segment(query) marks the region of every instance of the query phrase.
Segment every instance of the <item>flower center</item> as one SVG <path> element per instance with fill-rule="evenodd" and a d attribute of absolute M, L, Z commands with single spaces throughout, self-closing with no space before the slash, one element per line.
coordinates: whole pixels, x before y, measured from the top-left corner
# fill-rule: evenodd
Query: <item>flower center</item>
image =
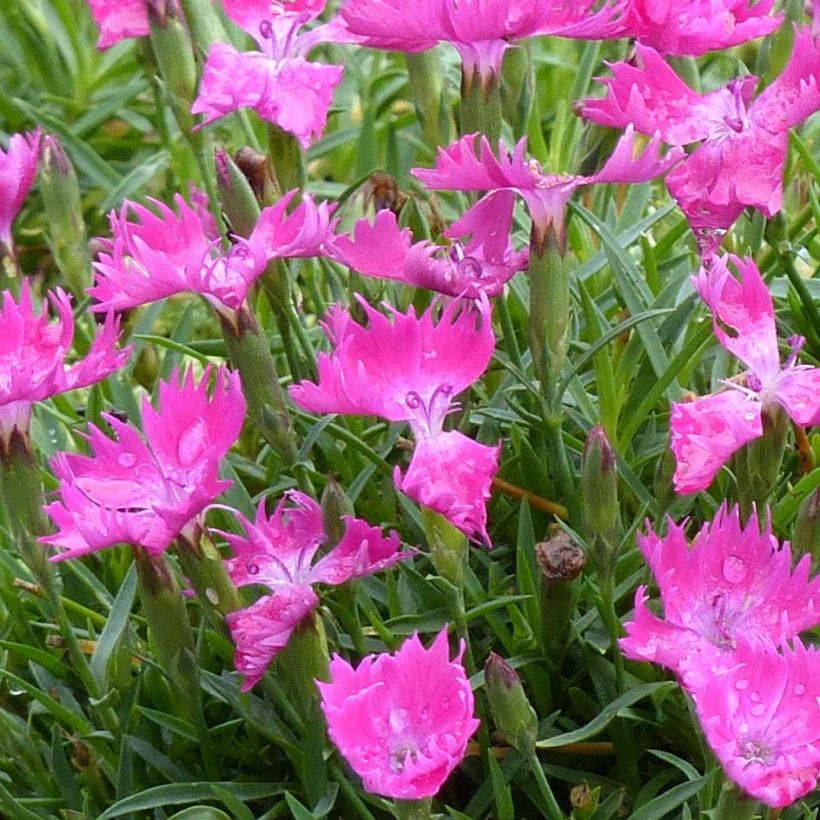
<path fill-rule="evenodd" d="M 761 763 L 765 765 L 770 765 L 775 761 L 775 756 L 771 748 L 767 745 L 760 741 L 749 739 L 739 743 L 739 751 L 742 757 L 748 761 L 747 766 L 753 763 Z"/>
<path fill-rule="evenodd" d="M 450 384 L 445 383 L 438 386 L 426 402 L 420 393 L 416 391 L 410 391 L 405 394 L 404 404 L 410 412 L 410 420 L 415 432 L 419 423 L 422 428 L 421 433 L 432 435 L 441 431 L 444 418 L 454 407 L 452 400 L 452 388 Z"/>

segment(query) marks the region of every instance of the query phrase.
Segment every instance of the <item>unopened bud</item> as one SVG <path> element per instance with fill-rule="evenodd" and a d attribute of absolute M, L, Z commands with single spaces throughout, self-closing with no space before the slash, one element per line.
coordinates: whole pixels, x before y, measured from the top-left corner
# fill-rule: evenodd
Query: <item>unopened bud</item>
<path fill-rule="evenodd" d="M 816 570 L 820 564 L 820 487 L 804 499 L 798 513 L 792 541 L 792 546 L 799 555 L 808 554 L 812 556 L 812 562 Z"/>
<path fill-rule="evenodd" d="M 571 820 L 587 820 L 592 817 L 597 810 L 600 798 L 600 787 L 591 790 L 587 783 L 582 783 L 573 787 L 570 793 L 570 798 L 572 809 Z"/>
<path fill-rule="evenodd" d="M 421 511 L 424 523 L 426 537 L 430 552 L 430 558 L 438 574 L 458 588 L 463 587 L 468 545 L 466 536 L 442 515 L 421 504 Z"/>
<path fill-rule="evenodd" d="M 789 417 L 783 408 L 776 402 L 765 402 L 761 414 L 763 435 L 739 450 L 734 457 L 734 470 L 737 482 L 738 494 L 745 516 L 750 515 L 753 504 L 761 511 L 779 477 L 789 428 Z"/>
<path fill-rule="evenodd" d="M 618 514 L 618 501 L 617 476 L 615 454 L 602 426 L 594 426 L 587 437 L 583 453 L 581 481 L 585 521 L 590 532 L 608 540 L 614 535 Z"/>
<path fill-rule="evenodd" d="M 216 151 L 215 159 L 218 191 L 221 205 L 233 233 L 246 238 L 250 236 L 257 222 L 260 212 L 259 202 L 261 198 L 257 192 L 256 185 L 263 185 L 258 169 L 267 165 L 267 158 L 249 148 L 242 148 L 232 159 L 222 148 Z M 248 161 L 247 157 L 262 158 L 255 162 Z"/>
<path fill-rule="evenodd" d="M 505 660 L 491 651 L 485 666 L 485 684 L 495 724 L 504 740 L 522 754 L 529 755 L 534 752 L 537 735 L 537 717 L 525 694 L 519 676 Z"/>
<path fill-rule="evenodd" d="M 329 476 L 320 500 L 324 530 L 328 537 L 328 546 L 333 547 L 341 541 L 345 529 L 345 525 L 342 519 L 343 516 L 351 516 L 355 513 L 352 503 L 342 487 L 332 475 Z"/>

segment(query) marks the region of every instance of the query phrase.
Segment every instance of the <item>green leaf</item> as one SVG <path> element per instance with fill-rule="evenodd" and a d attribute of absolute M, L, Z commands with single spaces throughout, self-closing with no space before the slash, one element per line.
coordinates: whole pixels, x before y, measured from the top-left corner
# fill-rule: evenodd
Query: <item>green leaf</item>
<path fill-rule="evenodd" d="M 104 691 L 109 687 L 109 665 L 113 654 L 128 624 L 128 619 L 134 599 L 137 585 L 136 567 L 132 564 L 114 600 L 103 630 L 98 639 L 90 661 L 90 670 Z"/>

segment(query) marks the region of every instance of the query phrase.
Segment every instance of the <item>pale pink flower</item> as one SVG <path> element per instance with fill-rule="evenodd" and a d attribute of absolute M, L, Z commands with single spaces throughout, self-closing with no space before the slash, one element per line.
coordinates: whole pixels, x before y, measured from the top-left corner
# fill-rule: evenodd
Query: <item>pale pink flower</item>
<path fill-rule="evenodd" d="M 347 30 L 362 44 L 370 47 L 411 53 L 430 49 L 440 42 L 450 42 L 461 55 L 464 76 L 480 75 L 485 80 L 499 73 L 504 52 L 514 41 L 537 35 L 550 35 L 575 39 L 603 39 L 621 36 L 625 28 L 625 3 L 606 0 L 596 12 L 596 2 L 589 0 L 567 3 L 562 0 L 481 0 L 477 2 L 460 2 L 456 0 L 420 0 L 410 3 L 399 0 L 348 0 L 341 6 L 340 15 Z"/>
<path fill-rule="evenodd" d="M 101 50 L 109 48 L 123 39 L 148 35 L 150 31 L 147 6 L 147 0 L 88 0 L 93 18 L 100 30 L 100 35 L 97 46 Z"/>
<path fill-rule="evenodd" d="M 36 174 L 40 151 L 41 132 L 39 128 L 32 132 L 11 135 L 7 151 L 0 150 L 0 243 L 8 249 L 12 249 L 12 225 L 33 183 Z"/>
<path fill-rule="evenodd" d="M 390 307 L 391 319 L 359 300 L 368 320 L 367 328 L 356 323 L 346 308 L 335 307 L 323 326 L 335 350 L 331 354 L 319 353 L 319 384 L 304 381 L 288 389 L 295 403 L 313 412 L 378 415 L 391 421 L 408 421 L 418 443 L 405 479 L 397 472 L 394 480 L 412 497 L 445 516 L 469 536 L 488 538 L 486 530 L 486 504 L 492 479 L 497 470 L 500 447 L 480 445 L 458 432 L 443 433 L 445 417 L 457 408 L 453 398 L 474 383 L 486 369 L 495 347 L 490 308 L 485 295 L 475 302 L 453 301 L 442 310 L 435 303 L 418 319 L 412 306 L 406 315 Z M 462 469 L 452 469 L 461 460 L 477 472 L 467 478 Z M 419 479 L 423 474 L 429 479 L 424 487 Z"/>
<path fill-rule="evenodd" d="M 542 243 L 550 230 L 563 237 L 565 210 L 576 189 L 584 185 L 647 181 L 667 171 L 683 157 L 682 149 L 672 150 L 664 159 L 659 156 L 659 139 L 653 139 L 636 159 L 633 128 L 629 127 L 600 172 L 590 176 L 559 174 L 545 174 L 537 161 L 526 158 L 526 138 L 522 138 L 510 154 L 501 141 L 497 157 L 493 152 L 486 137 L 482 137 L 480 155 L 477 149 L 477 134 L 466 135 L 447 148 L 439 148 L 436 165 L 433 169 L 413 168 L 412 173 L 433 190 L 490 191 L 463 216 L 462 220 L 469 219 L 478 207 L 504 207 L 510 191 L 519 194 L 527 204 L 532 221 L 536 248 Z"/>
<path fill-rule="evenodd" d="M 820 721 L 817 716 L 820 699 L 820 656 L 815 648 L 806 648 L 796 639 L 793 648 L 783 647 L 780 651 L 772 644 L 751 643 L 740 640 L 733 654 L 731 667 L 721 675 L 709 677 L 694 695 L 697 713 L 707 740 L 730 778 L 752 797 L 772 807 L 786 807 L 815 789 L 820 771 Z"/>
<path fill-rule="evenodd" d="M 102 239 L 104 249 L 95 263 L 95 284 L 88 292 L 97 302 L 94 311 L 130 308 L 185 292 L 199 293 L 209 298 L 214 306 L 238 310 L 270 259 L 321 256 L 333 238 L 332 207 L 326 203 L 316 204 L 309 194 L 304 194 L 299 204 L 289 213 L 288 208 L 299 191 L 289 192 L 273 206 L 264 209 L 250 238 L 237 238 L 229 253 L 223 252 L 220 238 L 212 217 L 200 207 L 188 205 L 179 194 L 175 198 L 178 214 L 161 202 L 151 200 L 158 212 L 126 200 L 118 213 L 110 212 L 112 240 Z"/>
<path fill-rule="evenodd" d="M 727 48 L 772 33 L 783 21 L 783 15 L 769 16 L 775 0 L 678 0 L 674 4 L 664 0 L 630 0 L 625 35 L 637 38 L 642 44 L 653 47 L 662 54 L 680 56 L 700 56 L 709 51 Z"/>
<path fill-rule="evenodd" d="M 120 322 L 109 313 L 84 358 L 73 365 L 69 365 L 75 328 L 70 297 L 60 289 L 49 293 L 49 301 L 56 315 L 56 322 L 50 322 L 45 303 L 40 306 L 39 315 L 35 312 L 28 278 L 24 279 L 19 300 L 15 301 L 10 291 L 5 290 L 0 315 L 0 440 L 8 440 L 15 428 L 24 433 L 28 431 L 32 405 L 55 395 L 98 382 L 124 366 L 131 353 L 131 348 L 116 349 Z"/>
<path fill-rule="evenodd" d="M 733 651 L 740 637 L 748 641 L 781 644 L 820 622 L 820 579 L 807 580 L 812 560 L 805 554 L 792 572 L 792 554 L 787 541 L 781 547 L 772 533 L 770 520 L 761 530 L 755 514 L 743 528 L 738 507 L 728 510 L 724 503 L 711 523 L 705 523 L 689 546 L 683 526 L 669 521 L 669 533 L 663 538 L 650 530 L 647 535 L 638 535 L 638 545 L 654 575 L 663 605 L 663 620 L 648 611 L 645 586 L 636 591 L 634 620 L 626 625 L 627 636 L 619 644 L 628 658 L 656 662 L 674 671 L 688 690 L 695 693 L 709 677 L 734 665 Z"/>
<path fill-rule="evenodd" d="M 724 391 L 689 402 L 672 404 L 671 445 L 678 461 L 673 483 L 680 494 L 706 489 L 721 467 L 740 447 L 763 434 L 762 412 L 769 402 L 780 404 L 797 425 L 820 424 L 820 369 L 796 364 L 797 356 L 804 341 L 803 337 L 790 337 L 791 353 L 783 368 L 780 363 L 772 298 L 754 262 L 730 255 L 724 259 L 712 258 L 709 268 L 703 268 L 693 282 L 714 316 L 714 331 L 721 345 L 740 359 L 750 369 L 743 383 L 728 381 Z M 740 281 L 729 270 L 727 259 L 738 269 Z"/>
<path fill-rule="evenodd" d="M 378 212 L 373 223 L 366 219 L 357 220 L 351 236 L 337 236 L 334 245 L 339 260 L 358 272 L 371 276 L 399 281 L 412 286 L 426 288 L 446 295 L 478 298 L 482 292 L 491 297 L 499 295 L 510 278 L 528 265 L 528 252 L 514 250 L 509 243 L 514 201 L 514 195 L 507 191 L 507 198 L 499 197 L 472 209 L 445 231 L 445 236 L 455 240 L 451 245 L 442 247 L 426 240 L 414 243 L 411 230 L 399 228 L 395 214 L 387 209 Z M 464 243 L 460 240 L 468 235 L 469 239 Z"/>
<path fill-rule="evenodd" d="M 86 554 L 123 543 L 141 546 L 154 556 L 166 550 L 178 535 L 194 536 L 204 510 L 232 483 L 218 478 L 219 463 L 239 435 L 246 411 L 238 375 L 218 367 L 211 396 L 208 392 L 211 370 L 206 370 L 197 386 L 191 370 L 183 380 L 174 374 L 169 382 L 160 382 L 158 411 L 145 398 L 142 408 L 144 435 L 110 415 L 103 415 L 117 438 L 112 439 L 92 425 L 88 439 L 93 456 L 59 453 L 51 463 L 59 483 L 59 500 L 45 507 L 59 531 L 40 540 L 61 550 L 50 560 L 58 561 Z"/>
<path fill-rule="evenodd" d="M 463 640 L 455 660 L 450 661 L 446 626 L 439 634 L 429 650 L 425 650 L 416 633 L 395 653 L 366 656 L 355 669 L 336 654 L 330 664 L 330 682 L 317 681 L 330 736 L 350 766 L 362 779 L 364 787 L 368 792 L 403 800 L 416 800 L 435 795 L 465 755 L 468 741 L 480 724 L 474 716 L 474 697 L 461 660 L 464 650 Z"/>
<path fill-rule="evenodd" d="M 597 123 L 615 127 L 630 127 L 647 134 L 660 134 L 662 141 L 674 146 L 701 143 L 667 178 L 668 189 L 682 208 L 706 255 L 715 251 L 721 237 L 748 205 L 771 217 L 781 209 L 783 197 L 782 179 L 788 144 L 788 131 L 820 108 L 820 51 L 810 29 L 797 30 L 792 56 L 784 72 L 752 102 L 758 78 L 748 76 L 734 80 L 718 90 L 702 95 L 691 90 L 653 48 L 637 45 L 638 67 L 622 62 L 611 65 L 613 76 L 602 80 L 609 90 L 606 98 L 583 100 L 580 107 L 583 116 Z"/>
<path fill-rule="evenodd" d="M 256 40 L 262 51 L 242 52 L 227 44 L 214 43 L 208 53 L 198 96 L 192 108 L 193 114 L 206 114 L 202 126 L 243 107 L 253 108 L 261 118 L 294 135 L 305 150 L 323 133 L 334 91 L 341 81 L 344 67 L 311 62 L 304 59 L 315 44 L 331 37 L 322 26 L 301 35 L 297 31 L 320 13 L 324 4 L 305 0 L 295 3 L 233 1 L 225 2 L 226 13 Z"/>
<path fill-rule="evenodd" d="M 226 618 L 236 645 L 235 667 L 246 678 L 241 689 L 247 692 L 259 681 L 278 652 L 285 647 L 298 623 L 318 605 L 319 599 L 311 587 L 317 583 L 335 585 L 385 569 L 410 556 L 411 552 L 399 552 L 399 536 L 393 531 L 385 538 L 380 529 L 352 516 L 342 516 L 345 530 L 340 542 L 313 564 L 317 551 L 329 541 L 323 525 L 321 508 L 313 499 L 297 491 L 290 491 L 278 504 L 272 516 L 266 516 L 264 500 L 260 505 L 254 525 L 237 513 L 245 528 L 246 537 L 224 532 L 236 556 L 227 561 L 228 572 L 236 586 L 259 584 L 271 590 L 249 608 L 230 613 Z"/>

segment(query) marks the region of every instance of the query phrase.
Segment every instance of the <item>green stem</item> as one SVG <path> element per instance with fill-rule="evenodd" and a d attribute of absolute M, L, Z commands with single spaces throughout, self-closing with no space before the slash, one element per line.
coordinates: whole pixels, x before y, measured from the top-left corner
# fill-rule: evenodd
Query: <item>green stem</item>
<path fill-rule="evenodd" d="M 442 79 L 443 73 L 440 57 L 434 49 L 416 53 L 407 53 L 405 56 L 411 90 L 421 128 L 426 142 L 434 151 L 439 145 L 449 143 L 450 129 L 445 126 L 444 139 L 441 134 L 441 126 L 445 120 L 447 108 L 442 105 L 443 89 Z"/>
<path fill-rule="evenodd" d="M 394 806 L 394 816 L 399 820 L 427 820 L 431 817 L 432 797 L 419 800 L 412 800 L 408 801 L 396 800 Z"/>
<path fill-rule="evenodd" d="M 762 807 L 757 801 L 746 798 L 732 782 L 726 781 L 723 786 L 716 809 L 712 815 L 712 820 L 752 820 L 758 812 L 762 813 Z"/>
<path fill-rule="evenodd" d="M 485 135 L 494 149 L 498 143 L 502 126 L 502 113 L 499 77 L 493 72 L 488 78 L 481 78 L 477 73 L 469 76 L 462 72 L 460 121 L 462 135 L 477 132 Z"/>
<path fill-rule="evenodd" d="M 547 807 L 547 811 L 546 816 L 551 820 L 562 820 L 564 815 L 554 795 L 535 751 L 534 749 L 529 757 L 529 763 L 534 775 L 540 791 Z"/>
<path fill-rule="evenodd" d="M 303 190 L 306 180 L 306 171 L 304 154 L 296 138 L 291 134 L 282 130 L 278 126 L 271 124 L 268 128 L 268 153 L 279 190 L 278 194 L 281 195 L 295 188 Z"/>

